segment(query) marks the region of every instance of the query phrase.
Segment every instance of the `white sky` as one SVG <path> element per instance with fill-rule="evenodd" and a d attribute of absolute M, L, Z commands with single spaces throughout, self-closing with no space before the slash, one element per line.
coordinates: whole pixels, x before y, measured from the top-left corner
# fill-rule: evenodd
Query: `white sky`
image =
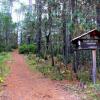
<path fill-rule="evenodd" d="M 14 11 L 19 8 L 20 8 L 20 4 L 17 2 L 13 2 L 13 7 L 12 14 L 12 18 L 14 22 L 17 22 L 17 18 L 18 14 Z M 29 3 L 29 0 L 19 0 L 20 2 L 26 5 L 30 4 Z M 35 4 L 35 0 L 32 0 L 32 3 Z"/>

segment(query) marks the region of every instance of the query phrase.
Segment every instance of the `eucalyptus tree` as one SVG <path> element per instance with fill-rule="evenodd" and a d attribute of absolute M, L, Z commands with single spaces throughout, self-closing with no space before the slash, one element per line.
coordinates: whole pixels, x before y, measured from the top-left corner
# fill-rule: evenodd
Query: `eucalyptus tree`
<path fill-rule="evenodd" d="M 66 3 L 68 2 L 64 2 L 67 0 L 63 0 L 62 5 L 63 5 L 62 12 L 62 28 L 63 42 L 63 51 L 64 59 L 64 63 L 67 64 L 66 59 L 67 61 L 67 40 L 66 27 L 66 19 L 67 21 L 66 16 Z"/>
<path fill-rule="evenodd" d="M 57 2 L 55 1 L 57 0 L 43 0 L 44 5 L 43 14 L 45 16 L 42 22 L 44 23 L 45 38 L 46 42 L 46 54 L 49 50 L 49 52 L 51 56 L 52 62 L 52 66 L 54 66 L 54 41 L 56 41 L 52 38 L 54 38 L 53 35 L 55 34 L 56 30 L 55 25 L 56 27 L 56 16 L 55 11 L 57 10 L 55 10 Z"/>
<path fill-rule="evenodd" d="M 29 44 L 29 43 L 33 43 L 34 39 L 35 39 L 35 35 L 36 35 L 36 14 L 34 13 L 33 15 L 32 14 L 31 15 L 28 13 L 25 14 L 25 17 L 24 20 L 22 21 L 22 27 L 21 27 L 22 33 L 23 33 L 22 35 L 24 36 L 24 41 L 26 40 L 27 43 Z M 27 38 L 25 39 L 26 36 Z M 29 17 L 31 18 L 29 19 Z M 29 35 L 29 37 L 27 37 Z M 29 41 L 27 39 L 29 39 Z M 30 42 L 29 41 L 30 41 Z"/>
<path fill-rule="evenodd" d="M 12 16 L 11 15 L 12 11 L 11 7 L 12 9 L 12 1 L 10 0 L 5 0 L 1 1 L 2 6 L 1 4 L 0 6 L 1 8 L 0 13 L 1 16 L 0 19 L 1 28 L 0 26 L 1 34 L 1 35 L 3 39 L 2 44 L 6 50 L 11 49 L 11 46 L 15 44 L 12 44 L 15 42 L 11 42 L 11 39 L 15 37 L 12 37 L 12 35 L 15 36 L 13 35 L 14 31 L 12 30 L 16 29 L 12 26 L 14 25 L 12 21 Z"/>
<path fill-rule="evenodd" d="M 97 26 L 100 31 L 100 0 L 97 0 L 96 5 L 97 18 Z"/>
<path fill-rule="evenodd" d="M 25 19 L 26 23 L 28 23 L 24 26 L 27 26 L 26 31 L 30 30 L 29 34 L 30 33 L 35 29 L 36 34 L 37 50 L 37 51 L 39 55 L 41 54 L 41 50 L 44 38 L 45 36 L 46 46 L 46 51 L 50 51 L 51 48 L 51 52 L 52 60 L 54 55 L 55 54 L 53 54 L 56 49 L 55 41 L 57 42 L 60 47 L 60 54 L 62 55 L 64 63 L 66 64 L 70 62 L 70 58 L 71 56 L 70 52 L 71 48 L 70 41 L 71 37 L 76 37 L 74 36 L 79 35 L 81 34 L 87 30 L 89 30 L 95 28 L 95 18 L 90 17 L 94 15 L 95 15 L 95 7 L 93 3 L 93 1 L 89 0 L 36 0 L 36 9 L 37 15 L 33 18 L 36 18 L 36 22 L 35 21 L 32 23 L 35 23 L 32 31 L 29 26 L 31 26 L 32 22 L 32 21 L 27 21 L 29 20 L 27 16 L 28 16 L 28 13 Z M 57 38 L 60 37 L 60 39 L 56 41 L 55 39 Z M 30 6 L 32 2 L 30 0 L 29 2 Z M 59 44 L 63 43 L 62 44 L 62 45 Z M 55 61 L 51 61 L 53 62 Z M 59 55 L 59 52 L 58 53 Z"/>
<path fill-rule="evenodd" d="M 23 3 L 19 2 L 17 3 L 21 6 L 20 7 L 16 9 L 17 17 L 17 32 L 19 35 L 18 34 L 19 38 L 19 41 L 23 43 L 28 43 L 33 42 L 35 35 L 34 37 L 34 33 L 36 33 L 36 26 L 35 28 L 36 24 L 36 19 L 37 21 L 36 17 L 36 13 L 35 4 L 33 5 L 31 0 L 30 0 L 28 5 L 27 5 Z M 27 38 L 31 37 L 30 38 L 30 39 Z M 30 41 L 31 38 L 32 41 Z M 29 39 L 30 42 L 28 42 Z M 31 6 L 32 8 L 30 8 Z M 31 9 L 31 11 L 29 10 Z"/>
<path fill-rule="evenodd" d="M 17 15 L 17 27 L 18 41 L 19 41 L 18 44 L 20 45 L 22 42 L 22 29 L 21 28 L 22 20 L 24 20 L 25 16 L 25 15 L 28 11 L 28 6 L 24 5 L 23 3 L 17 2 L 19 4 L 19 8 L 16 8 L 15 11 Z"/>
<path fill-rule="evenodd" d="M 36 37 L 37 47 L 37 51 L 40 56 L 41 53 L 41 48 L 42 44 L 41 46 L 42 40 L 42 33 L 41 29 L 42 17 L 42 0 L 36 0 L 36 4 L 37 18 L 37 33 Z"/>

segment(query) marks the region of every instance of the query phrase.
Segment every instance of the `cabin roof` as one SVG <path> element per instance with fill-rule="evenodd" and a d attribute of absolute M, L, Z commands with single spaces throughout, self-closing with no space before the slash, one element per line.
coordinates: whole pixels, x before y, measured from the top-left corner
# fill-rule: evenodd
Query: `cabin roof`
<path fill-rule="evenodd" d="M 74 42 L 87 35 L 91 35 L 89 36 L 94 35 L 95 35 L 95 36 L 100 38 L 100 31 L 96 30 L 98 29 L 95 29 L 91 30 L 83 34 L 72 39 L 71 42 Z"/>

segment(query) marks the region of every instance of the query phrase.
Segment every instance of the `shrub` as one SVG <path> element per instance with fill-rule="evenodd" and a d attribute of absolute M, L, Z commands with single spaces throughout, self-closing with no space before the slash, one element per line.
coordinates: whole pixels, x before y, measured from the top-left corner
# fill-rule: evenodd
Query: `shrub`
<path fill-rule="evenodd" d="M 17 48 L 17 45 L 11 45 L 13 44 L 6 45 L 2 44 L 2 46 L 0 43 L 0 52 L 7 51 L 12 51 L 12 50 Z"/>
<path fill-rule="evenodd" d="M 94 84 L 93 86 L 96 91 L 100 92 L 100 84 Z"/>
<path fill-rule="evenodd" d="M 35 44 L 31 44 L 27 45 L 28 44 L 24 44 L 20 46 L 19 49 L 19 53 L 24 54 L 35 53 L 36 49 L 36 45 Z"/>
<path fill-rule="evenodd" d="M 53 67 L 49 65 L 45 66 L 46 65 L 42 66 L 37 66 L 37 69 L 42 73 L 47 76 L 51 73 L 52 68 Z"/>
<path fill-rule="evenodd" d="M 0 45 L 0 52 L 4 51 L 4 46 L 2 45 Z"/>
<path fill-rule="evenodd" d="M 53 80 L 60 80 L 64 79 L 63 75 L 58 72 L 60 71 L 56 71 L 58 70 L 53 67 L 55 66 L 47 65 L 39 65 L 35 67 L 37 68 L 37 70 L 41 72 L 44 76 L 49 77 Z"/>
<path fill-rule="evenodd" d="M 90 76 L 88 71 L 80 71 L 78 74 L 78 79 L 83 82 L 90 82 L 91 80 L 90 81 Z"/>

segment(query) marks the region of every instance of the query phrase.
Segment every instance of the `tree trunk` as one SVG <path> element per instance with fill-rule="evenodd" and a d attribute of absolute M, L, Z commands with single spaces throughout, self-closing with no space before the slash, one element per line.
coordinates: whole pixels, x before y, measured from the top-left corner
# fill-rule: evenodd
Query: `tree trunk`
<path fill-rule="evenodd" d="M 51 44 L 50 45 L 51 53 L 52 65 L 53 67 L 54 65 L 54 59 L 53 48 L 52 39 L 50 39 L 52 27 L 52 13 L 51 4 L 48 0 L 48 10 L 49 22 L 48 20 L 49 24 L 48 22 L 49 26 L 49 32 L 47 40 L 47 45 Z"/>
<path fill-rule="evenodd" d="M 100 32 L 100 0 L 97 0 L 96 10 L 97 14 L 97 27 Z"/>
<path fill-rule="evenodd" d="M 41 39 L 42 37 L 41 26 L 42 20 L 41 22 L 42 18 L 42 5 L 41 0 L 36 0 L 37 8 L 37 36 L 36 37 L 37 41 L 36 39 L 37 43 L 37 52 L 39 55 L 40 57 L 41 53 L 41 41 L 42 43 Z"/>
<path fill-rule="evenodd" d="M 62 15 L 62 27 L 63 41 L 63 53 L 64 59 L 64 63 L 67 64 L 67 41 L 66 28 L 66 4 L 65 0 L 63 0 L 63 4 Z"/>
<path fill-rule="evenodd" d="M 76 4 L 77 0 L 71 0 L 71 11 L 72 15 L 71 16 L 73 24 L 77 22 L 77 16 L 75 16 L 75 12 Z"/>
<path fill-rule="evenodd" d="M 77 24 L 78 23 L 77 18 L 78 17 L 74 15 L 77 15 L 75 13 L 77 4 L 77 0 L 71 0 L 71 21 L 74 27 L 75 30 L 75 24 Z M 78 60 L 77 62 L 78 58 L 77 60 L 78 53 L 77 52 L 79 51 L 74 51 L 74 59 L 73 57 L 74 61 L 73 69 L 75 73 L 77 73 L 78 67 Z M 73 34 L 73 32 L 71 35 L 72 38 Z"/>

